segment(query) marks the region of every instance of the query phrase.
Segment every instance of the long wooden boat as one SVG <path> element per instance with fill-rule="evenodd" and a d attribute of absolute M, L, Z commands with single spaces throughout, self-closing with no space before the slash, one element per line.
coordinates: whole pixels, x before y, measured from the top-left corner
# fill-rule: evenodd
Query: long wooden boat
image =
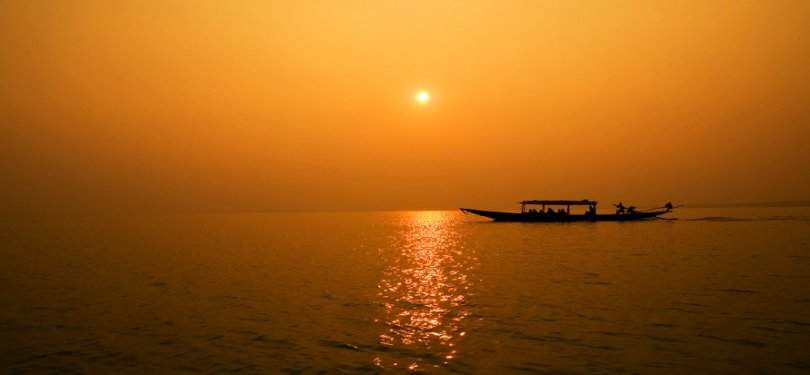
<path fill-rule="evenodd" d="M 597 201 L 583 200 L 528 200 L 520 202 L 522 212 L 511 212 L 489 211 L 465 208 L 461 208 L 461 212 L 474 214 L 503 222 L 565 222 L 588 221 L 634 221 L 655 219 L 660 215 L 671 212 L 673 207 L 670 202 L 660 208 L 644 211 L 638 211 L 633 207 L 626 208 L 620 203 L 616 205 L 617 211 L 613 214 L 596 214 Z M 587 206 L 586 212 L 579 214 L 571 214 L 571 206 Z M 540 206 L 539 210 L 530 206 Z"/>

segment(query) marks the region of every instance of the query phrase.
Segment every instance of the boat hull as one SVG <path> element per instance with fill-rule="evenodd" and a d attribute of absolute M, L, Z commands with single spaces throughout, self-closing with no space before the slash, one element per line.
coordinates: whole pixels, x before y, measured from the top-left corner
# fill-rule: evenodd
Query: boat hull
<path fill-rule="evenodd" d="M 666 210 L 617 214 L 599 214 L 583 215 L 536 213 L 520 213 L 478 210 L 474 209 L 460 208 L 463 213 L 470 213 L 489 218 L 501 222 L 572 222 L 587 221 L 591 222 L 602 221 L 637 221 L 653 219 L 670 211 Z"/>

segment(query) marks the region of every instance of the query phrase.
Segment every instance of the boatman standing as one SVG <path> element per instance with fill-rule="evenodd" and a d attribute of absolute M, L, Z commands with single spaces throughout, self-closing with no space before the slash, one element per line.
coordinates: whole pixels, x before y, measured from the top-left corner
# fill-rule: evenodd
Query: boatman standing
<path fill-rule="evenodd" d="M 623 214 L 625 211 L 625 207 L 624 207 L 622 202 L 620 202 L 617 204 L 613 206 L 617 207 L 616 213 L 619 214 Z"/>

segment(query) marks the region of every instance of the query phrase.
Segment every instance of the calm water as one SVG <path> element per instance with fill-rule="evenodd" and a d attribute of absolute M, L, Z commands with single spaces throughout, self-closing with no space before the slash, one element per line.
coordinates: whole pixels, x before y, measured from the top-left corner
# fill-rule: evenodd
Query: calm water
<path fill-rule="evenodd" d="M 0 373 L 224 372 L 275 373 L 435 372 L 440 373 L 805 373 L 810 371 L 810 210 L 804 209 L 680 209 L 676 221 L 544 224 L 494 223 L 457 212 L 294 213 L 89 217 L 0 217 Z"/>

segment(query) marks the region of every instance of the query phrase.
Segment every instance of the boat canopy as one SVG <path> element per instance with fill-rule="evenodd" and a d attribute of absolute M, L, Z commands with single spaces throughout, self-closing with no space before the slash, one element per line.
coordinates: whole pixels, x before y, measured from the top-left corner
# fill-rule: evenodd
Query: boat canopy
<path fill-rule="evenodd" d="M 563 205 L 567 206 L 574 205 L 586 205 L 588 206 L 597 204 L 597 201 L 581 200 L 526 200 L 519 203 L 522 205 Z"/>
<path fill-rule="evenodd" d="M 589 212 L 595 213 L 597 201 L 582 200 L 576 201 L 578 200 L 526 200 L 521 202 L 521 214 L 526 213 L 526 205 L 541 205 L 541 211 L 545 211 L 547 206 L 565 206 L 565 212 L 570 214 L 570 206 L 574 205 L 575 206 L 589 206 Z M 535 210 L 530 210 L 531 213 Z"/>

